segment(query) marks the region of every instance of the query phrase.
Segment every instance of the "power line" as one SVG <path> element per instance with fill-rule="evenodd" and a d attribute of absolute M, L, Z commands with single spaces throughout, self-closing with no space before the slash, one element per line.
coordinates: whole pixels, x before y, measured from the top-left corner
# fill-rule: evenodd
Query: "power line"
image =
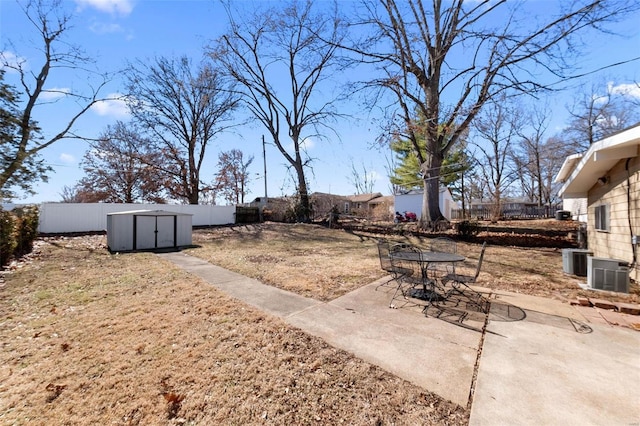
<path fill-rule="evenodd" d="M 46 163 L 45 163 L 42 163 L 43 165 L 55 167 L 76 167 L 75 165 L 65 164 Z"/>
<path fill-rule="evenodd" d="M 618 66 L 627 64 L 636 61 L 640 60 L 640 56 L 637 57 L 607 65 L 601 67 L 581 74 L 566 77 L 548 85 L 551 86 L 557 85 L 567 81 L 576 79 L 580 78 L 611 68 Z"/>
<path fill-rule="evenodd" d="M 412 185 L 416 185 L 425 181 L 437 179 L 439 179 L 444 176 L 448 176 L 457 174 L 460 172 L 449 172 L 451 173 L 447 173 L 422 179 L 422 178 L 403 182 L 403 184 Z M 402 173 L 406 176 L 413 176 L 413 174 L 407 173 Z"/>

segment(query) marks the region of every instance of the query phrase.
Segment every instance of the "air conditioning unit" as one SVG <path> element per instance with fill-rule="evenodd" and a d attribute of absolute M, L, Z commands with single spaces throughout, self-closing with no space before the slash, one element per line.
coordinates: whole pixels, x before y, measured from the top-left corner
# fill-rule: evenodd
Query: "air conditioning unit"
<path fill-rule="evenodd" d="M 624 293 L 628 293 L 629 285 L 629 270 L 627 262 L 614 259 L 598 258 L 589 256 L 587 259 L 587 285 L 593 289 L 612 291 Z"/>
<path fill-rule="evenodd" d="M 587 257 L 593 255 L 592 251 L 581 249 L 562 249 L 563 265 L 563 270 L 565 273 L 580 276 L 587 276 Z"/>

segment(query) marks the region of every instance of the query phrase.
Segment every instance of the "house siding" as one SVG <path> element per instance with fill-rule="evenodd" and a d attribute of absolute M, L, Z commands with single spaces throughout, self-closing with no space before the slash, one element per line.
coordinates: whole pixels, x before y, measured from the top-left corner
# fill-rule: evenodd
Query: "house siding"
<path fill-rule="evenodd" d="M 640 235 L 640 157 L 636 157 L 629 161 L 628 172 L 625 167 L 626 159 L 618 162 L 607 174 L 609 181 L 606 185 L 595 184 L 588 193 L 588 244 L 595 257 L 602 257 L 622 260 L 631 263 L 633 259 L 633 253 L 635 248 L 637 255 L 639 250 L 637 246 L 634 248 L 631 243 L 631 235 Z M 609 231 L 595 230 L 595 208 L 603 204 L 609 204 Z M 636 281 L 640 280 L 639 268 L 630 269 L 630 277 Z M 627 202 L 630 194 L 630 204 Z"/>

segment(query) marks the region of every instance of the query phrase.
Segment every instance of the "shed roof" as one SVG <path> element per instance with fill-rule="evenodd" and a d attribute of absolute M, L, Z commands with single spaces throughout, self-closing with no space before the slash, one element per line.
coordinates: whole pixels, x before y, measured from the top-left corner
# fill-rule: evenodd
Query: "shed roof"
<path fill-rule="evenodd" d="M 640 123 L 634 126 L 592 144 L 584 154 L 568 156 L 554 181 L 564 183 L 559 192 L 560 196 L 586 197 L 588 190 L 616 164 L 621 159 L 639 156 L 640 138 Z"/>

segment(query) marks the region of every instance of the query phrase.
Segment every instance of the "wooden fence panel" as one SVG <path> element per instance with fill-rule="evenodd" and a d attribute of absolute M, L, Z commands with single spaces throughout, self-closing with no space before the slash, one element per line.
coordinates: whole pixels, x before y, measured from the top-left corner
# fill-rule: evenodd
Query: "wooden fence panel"
<path fill-rule="evenodd" d="M 260 209 L 257 207 L 243 207 L 237 206 L 235 214 L 235 223 L 240 224 L 255 223 L 260 222 Z"/>

